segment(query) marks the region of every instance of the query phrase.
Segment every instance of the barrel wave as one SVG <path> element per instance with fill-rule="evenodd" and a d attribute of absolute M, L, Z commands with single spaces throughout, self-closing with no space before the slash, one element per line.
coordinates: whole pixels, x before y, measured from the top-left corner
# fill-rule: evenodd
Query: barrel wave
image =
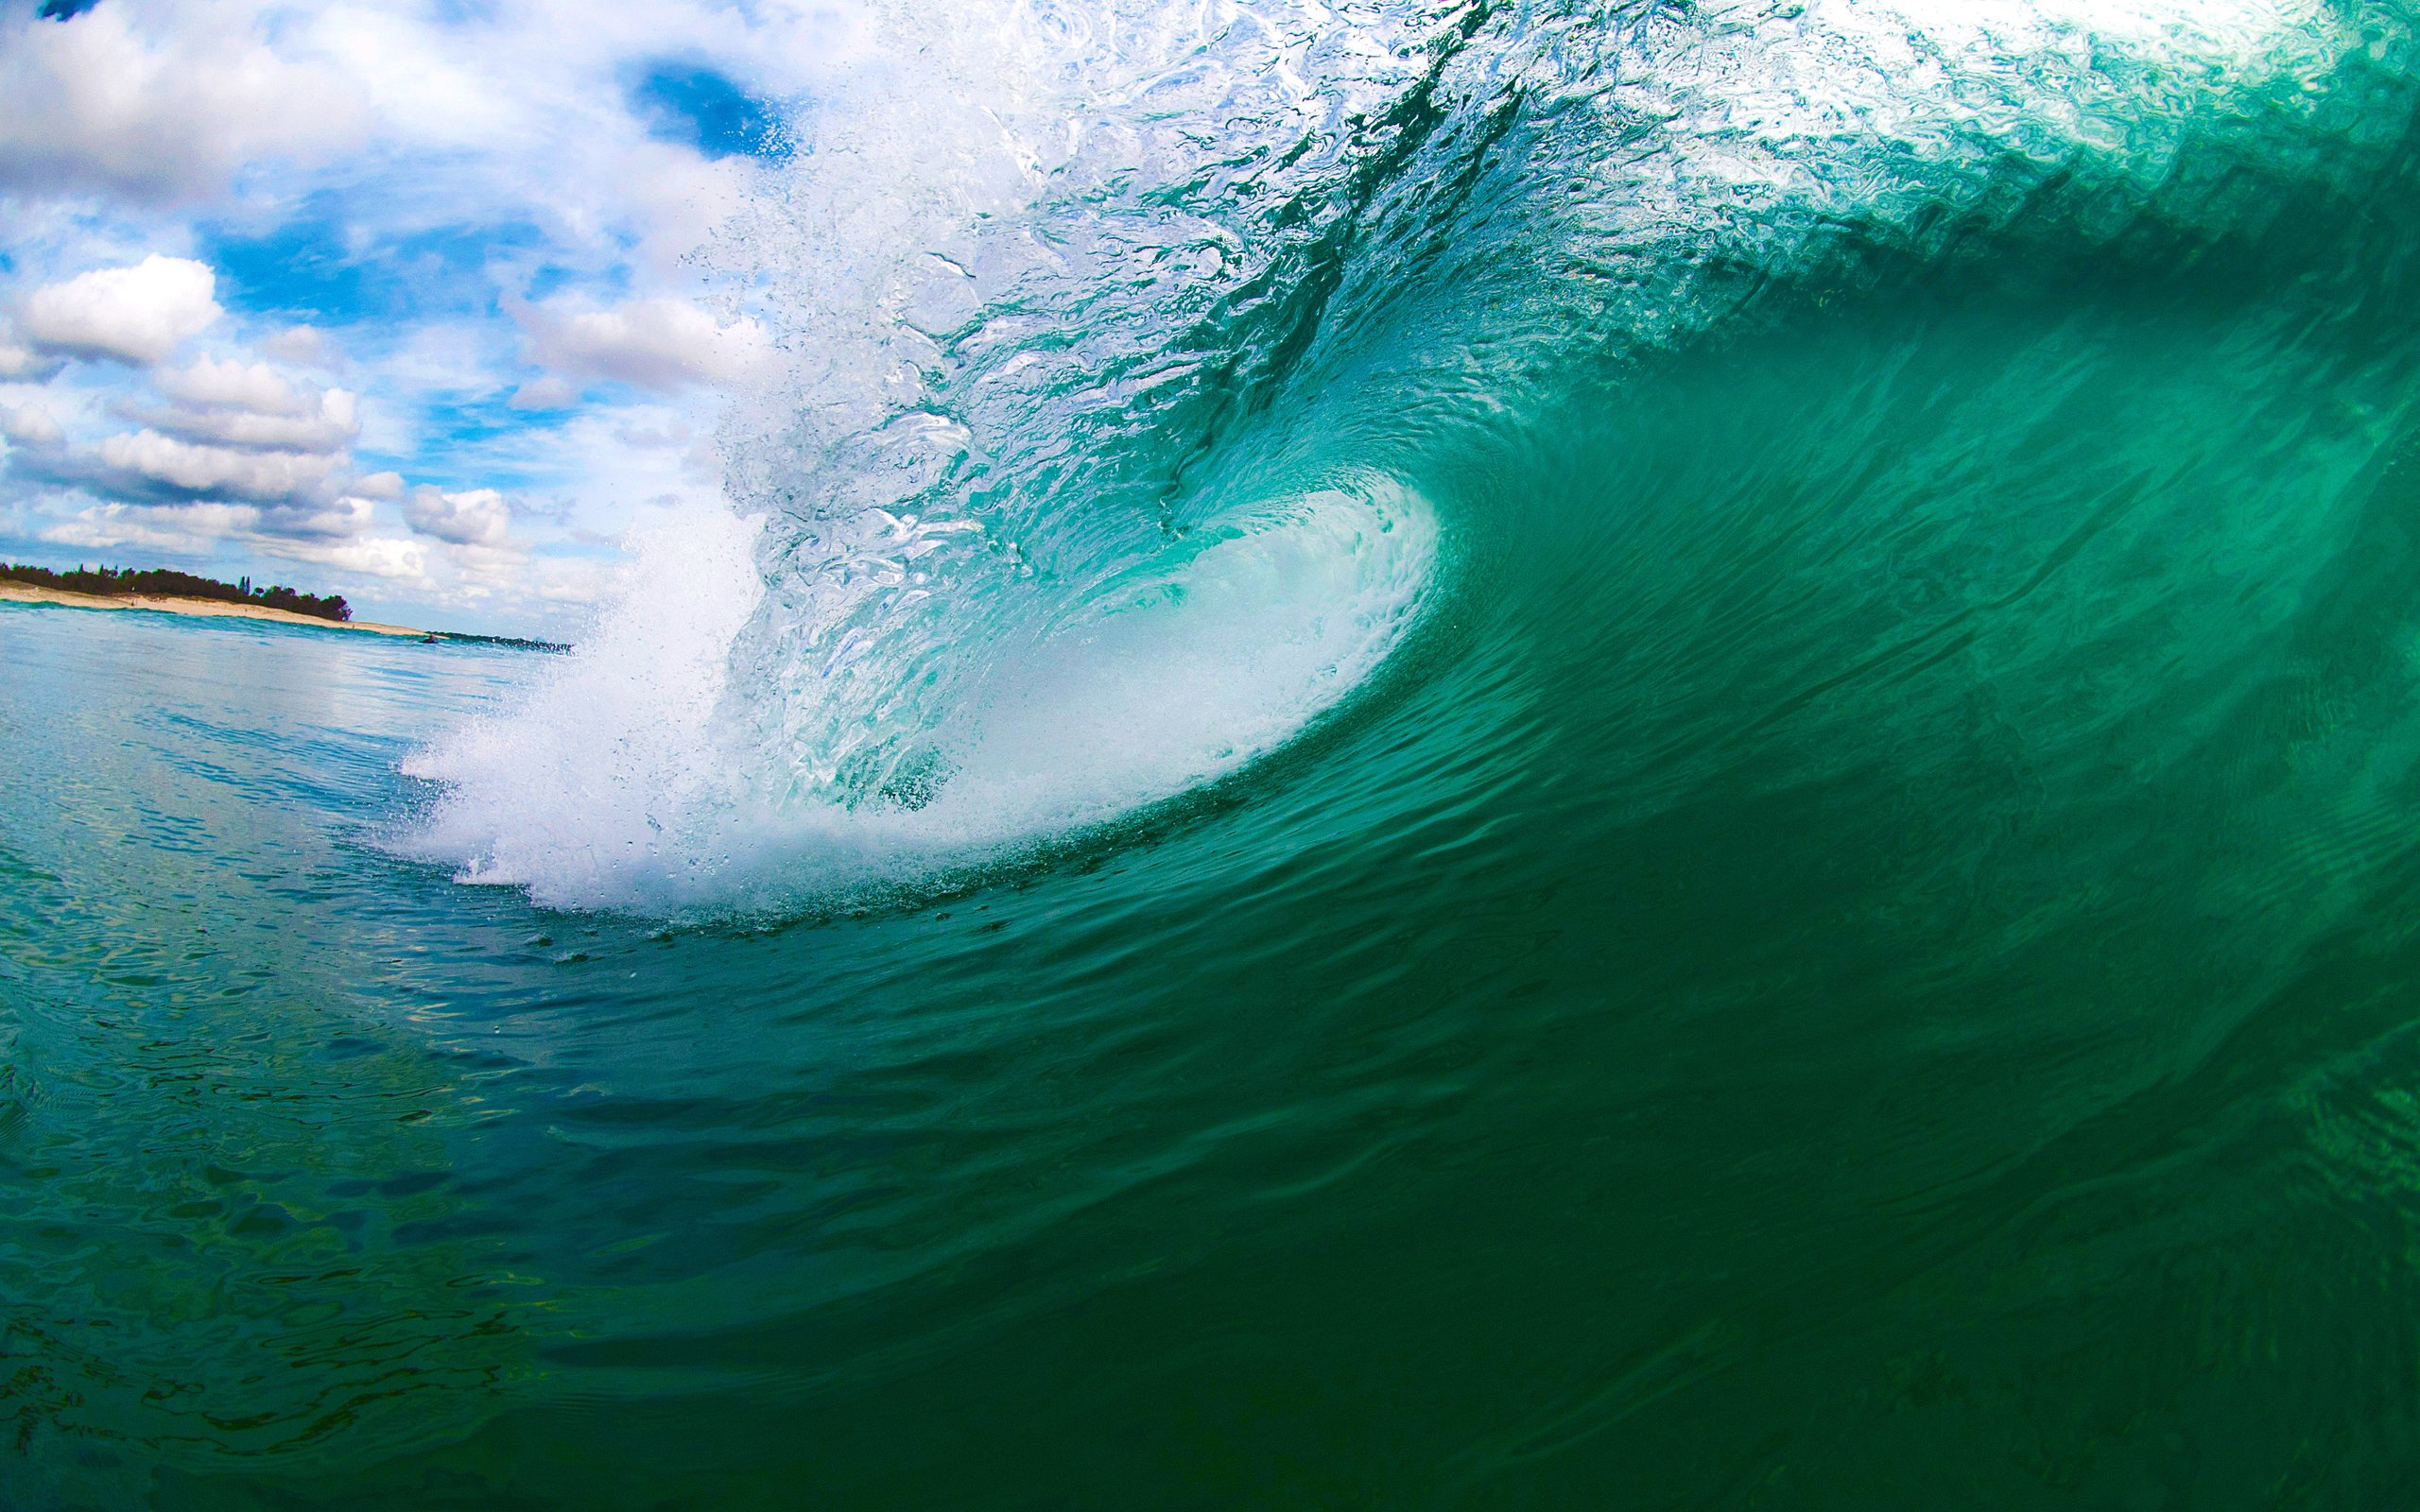
<path fill-rule="evenodd" d="M 2205 5 L 1790 8 L 1701 14 L 1655 7 L 1225 9 L 1022 8 L 943 26 L 895 16 L 861 96 L 804 109 L 798 151 L 717 251 L 779 322 L 791 377 L 735 414 L 726 438 L 738 523 L 697 522 L 649 574 L 673 585 L 629 608 L 542 709 L 433 749 L 413 769 L 454 789 L 428 850 L 572 906 L 781 910 L 996 862 L 1221 782 L 1371 696 L 1416 699 L 1446 745 L 1540 702 L 1604 733 L 1602 752 L 1507 734 L 1525 759 L 1611 768 L 1774 751 L 1921 662 L 1964 690 L 2062 689 L 2096 653 L 2064 633 L 2081 614 L 2101 634 L 2224 589 L 2186 555 L 2145 576 L 2145 536 L 2242 541 L 2269 574 L 2314 570 L 2318 553 L 2271 562 L 2274 530 L 2344 527 L 2310 501 L 2391 448 L 2391 424 L 2319 438 L 2282 414 L 2268 450 L 2240 432 L 2248 404 L 2384 404 L 2297 322 L 2375 323 L 2378 298 L 2346 297 L 2364 249 L 2337 235 L 2394 166 L 2403 18 L 2249 1 Z M 1355 790 L 1400 783 L 1340 747 L 1310 781 Z M 1426 636 L 1434 654 L 1385 696 L 1374 675 Z M 2145 595 L 2113 624 L 2100 615 L 2096 573 Z M 1471 676 L 1494 690 L 1475 707 L 1446 683 Z"/>
<path fill-rule="evenodd" d="M 307 1344 L 309 1304 L 354 1295 L 268 1230 L 228 1229 L 225 1334 L 302 1363 L 283 1375 L 212 1366 L 209 1409 L 96 1383 L 40 1412 L 150 1447 L 177 1505 L 2390 1507 L 2420 1481 L 2420 15 L 2359 0 L 1029 5 L 876 14 L 847 94 L 796 105 L 790 151 L 708 254 L 775 335 L 785 377 L 735 405 L 721 438 L 733 507 L 647 541 L 639 583 L 577 651 L 442 732 L 375 747 L 392 790 L 353 833 L 369 868 L 278 943 L 380 1043 L 387 1091 L 297 1077 L 334 1157 L 314 1176 L 245 1107 L 214 1113 L 231 1183 L 292 1215 L 368 1211 L 379 1328 Z M 105 1297 L 95 1382 L 188 1347 L 134 1279 Z M 446 1186 L 332 1190 L 357 1164 L 451 1172 Z M 67 1078 L 32 1115 L 98 1142 Z M 61 973 L 44 1045 L 93 1034 Z M 84 1192 L 12 1229 L 150 1200 Z M 177 1264 L 126 1238 L 95 1239 L 135 1279 Z"/>

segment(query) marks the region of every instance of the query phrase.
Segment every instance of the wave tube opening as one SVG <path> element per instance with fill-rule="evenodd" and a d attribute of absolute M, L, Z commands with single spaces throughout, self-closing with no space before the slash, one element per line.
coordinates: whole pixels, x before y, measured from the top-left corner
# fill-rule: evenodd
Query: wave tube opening
<path fill-rule="evenodd" d="M 624 604 L 612 627 L 512 713 L 481 721 L 414 758 L 410 774 L 446 785 L 411 849 L 432 859 L 463 856 L 462 880 L 524 886 L 542 903 L 642 909 L 778 906 L 872 885 L 902 885 L 1105 822 L 1220 779 L 1280 747 L 1353 695 L 1417 623 L 1439 566 L 1439 522 L 1425 498 L 1389 479 L 1360 479 L 1229 513 L 1105 577 L 1046 619 L 1011 620 L 952 700 L 925 723 L 867 747 L 820 792 L 771 794 L 733 717 L 724 661 L 744 603 L 686 620 L 665 599 Z M 733 572 L 748 526 L 728 521 L 718 540 L 696 531 L 652 543 L 645 579 L 695 585 Z"/>

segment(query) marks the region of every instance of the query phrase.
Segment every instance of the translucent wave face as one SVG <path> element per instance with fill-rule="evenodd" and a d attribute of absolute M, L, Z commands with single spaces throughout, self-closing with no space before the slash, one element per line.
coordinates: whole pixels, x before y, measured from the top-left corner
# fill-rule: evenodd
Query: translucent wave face
<path fill-rule="evenodd" d="M 2390 42 L 2371 19 L 2290 0 L 1825 0 L 1704 11 L 1666 7 L 1385 5 L 1340 13 L 1305 0 L 1169 7 L 1148 0 L 886 9 L 874 56 L 794 123 L 802 148 L 712 251 L 789 359 L 786 378 L 736 401 L 723 438 L 734 510 L 657 543 L 645 584 L 526 707 L 439 743 L 412 767 L 449 787 L 418 848 L 550 902 L 648 907 L 776 899 L 932 868 L 1105 818 L 1232 771 L 1329 710 L 1382 660 L 1426 597 L 1440 527 L 1416 488 L 1456 436 L 1517 431 L 1564 373 L 1685 338 L 1850 235 L 1919 251 L 1945 228 L 1987 227 L 2054 180 L 2122 222 L 2161 192 L 2198 136 L 2304 130 L 2342 57 Z M 1487 522 L 1454 522 L 1484 549 Z"/>

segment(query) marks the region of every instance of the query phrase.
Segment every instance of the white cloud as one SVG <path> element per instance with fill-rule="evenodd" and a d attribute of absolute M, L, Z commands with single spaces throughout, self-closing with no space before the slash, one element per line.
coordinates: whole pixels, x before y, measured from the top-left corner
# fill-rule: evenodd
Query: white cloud
<path fill-rule="evenodd" d="M 328 539 L 351 539 L 368 535 L 375 526 L 375 502 L 348 493 L 324 504 L 301 506 L 265 513 L 259 524 L 265 532 L 285 537 L 307 537 Z"/>
<path fill-rule="evenodd" d="M 152 377 L 153 387 L 167 398 L 191 405 L 235 407 L 266 415 L 293 415 L 304 413 L 309 406 L 301 394 L 269 364 L 216 360 L 205 354 L 184 369 L 161 371 Z"/>
<path fill-rule="evenodd" d="M 720 327 L 708 313 L 683 300 L 660 298 L 633 301 L 611 309 L 583 308 L 559 303 L 526 307 L 520 314 L 532 361 L 565 373 L 621 381 L 642 388 L 671 389 L 694 383 L 735 383 L 759 370 L 769 353 L 765 330 L 750 318 Z"/>
<path fill-rule="evenodd" d="M 76 544 L 150 544 L 162 549 L 191 550 L 194 541 L 232 536 L 256 545 L 281 538 L 350 541 L 372 532 L 377 497 L 399 494 L 403 480 L 389 472 L 345 485 L 359 422 L 357 397 L 349 390 L 298 386 L 267 363 L 204 356 L 182 368 L 149 369 L 150 387 L 174 403 L 163 406 L 120 391 L 101 407 L 143 426 L 87 447 L 67 447 L 63 426 L 40 405 L 0 406 L 0 434 L 19 444 L 9 457 L 10 474 L 22 483 L 101 502 L 61 526 Z M 55 334 L 89 291 L 71 283 L 54 286 L 78 296 L 44 312 Z M 184 507 L 193 502 L 260 507 L 242 516 L 195 514 Z M 223 528 L 214 533 L 199 523 L 214 520 Z"/>
<path fill-rule="evenodd" d="M 42 354 L 24 343 L 0 335 L 0 382 L 43 382 L 57 372 L 61 365 L 59 359 Z"/>
<path fill-rule="evenodd" d="M 217 188 L 240 166 L 268 157 L 314 158 L 356 138 L 365 113 L 337 75 L 315 63 L 285 60 L 250 35 L 249 18 L 219 6 L 193 11 L 114 3 L 60 23 L 18 15 L 0 26 L 0 189 L 55 194 L 103 191 L 147 202 L 191 199 Z"/>
<path fill-rule="evenodd" d="M 424 544 L 403 537 L 378 537 L 332 542 L 296 538 L 262 539 L 256 544 L 271 555 L 392 580 L 426 585 L 428 558 Z"/>
<path fill-rule="evenodd" d="M 510 401 L 510 407 L 517 410 L 552 409 L 568 407 L 578 403 L 580 397 L 579 388 L 561 377 L 549 375 L 518 387 Z"/>
<path fill-rule="evenodd" d="M 0 436 L 18 444 L 47 447 L 60 444 L 64 432 L 56 418 L 40 404 L 0 406 Z"/>
<path fill-rule="evenodd" d="M 339 500 L 316 519 L 284 520 L 251 506 L 202 503 L 167 506 L 110 503 L 93 505 L 40 532 L 40 539 L 51 544 L 101 550 L 138 549 L 186 556 L 204 556 L 224 542 L 236 542 L 270 556 L 428 588 L 430 558 L 425 545 L 403 537 L 371 535 L 370 501 L 349 498 Z"/>
<path fill-rule="evenodd" d="M 39 539 L 50 543 L 101 549 L 133 546 L 191 557 L 208 552 L 217 541 L 249 530 L 258 520 L 258 511 L 249 507 L 219 504 L 193 504 L 179 506 L 136 506 L 113 502 L 88 507 L 74 516 L 42 531 Z"/>
<path fill-rule="evenodd" d="M 330 455 L 245 451 L 186 442 L 148 430 L 105 438 L 97 449 L 98 460 L 120 486 L 148 483 L 198 494 L 228 495 L 265 502 L 294 499 L 323 488 L 337 469 L 339 459 Z"/>
<path fill-rule="evenodd" d="M 327 369 L 337 362 L 337 353 L 323 332 L 307 324 L 294 326 L 271 335 L 260 342 L 260 349 L 269 355 L 305 367 Z"/>
<path fill-rule="evenodd" d="M 203 263 L 154 254 L 133 266 L 95 270 L 37 290 L 25 301 L 18 325 L 39 346 L 57 352 L 149 364 L 164 360 L 181 341 L 208 328 L 223 313 L 215 299 L 216 274 Z"/>
<path fill-rule="evenodd" d="M 433 486 L 424 485 L 412 490 L 404 507 L 406 520 L 416 531 L 457 545 L 506 548 L 511 513 L 502 493 L 491 488 L 446 494 Z"/>
<path fill-rule="evenodd" d="M 271 448 L 320 453 L 336 453 L 348 446 L 360 431 L 355 396 L 343 389 L 329 389 L 316 396 L 316 411 L 283 413 L 227 408 L 151 408 L 135 405 L 123 406 L 120 411 L 156 430 L 192 441 L 247 448 Z"/>

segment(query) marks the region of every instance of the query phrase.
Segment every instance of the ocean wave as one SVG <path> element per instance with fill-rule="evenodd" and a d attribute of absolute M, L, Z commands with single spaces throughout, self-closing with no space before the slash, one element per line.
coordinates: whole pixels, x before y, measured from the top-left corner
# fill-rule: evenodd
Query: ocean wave
<path fill-rule="evenodd" d="M 796 152 L 713 249 L 734 292 L 777 332 L 784 378 L 736 402 L 723 434 L 732 506 L 661 544 L 635 592 L 532 701 L 432 746 L 410 768 L 447 786 L 415 849 L 554 903 L 656 908 L 822 896 L 874 877 L 925 875 L 1131 812 L 1237 770 L 1340 709 L 1416 623 L 1478 580 L 1448 560 L 1517 561 L 1524 512 L 1581 507 L 1544 455 L 1576 406 L 1668 354 L 1873 281 L 1876 266 L 2013 265 L 2119 240 L 2148 220 L 2212 235 L 2273 214 L 2277 176 L 2343 182 L 2377 160 L 2368 96 L 2399 83 L 2411 32 L 2402 12 L 2282 0 L 1855 5 L 1033 5 L 883 13 L 879 46 L 843 92 L 800 109 Z M 1538 573 L 1495 566 L 1492 593 L 1537 593 Z"/>

